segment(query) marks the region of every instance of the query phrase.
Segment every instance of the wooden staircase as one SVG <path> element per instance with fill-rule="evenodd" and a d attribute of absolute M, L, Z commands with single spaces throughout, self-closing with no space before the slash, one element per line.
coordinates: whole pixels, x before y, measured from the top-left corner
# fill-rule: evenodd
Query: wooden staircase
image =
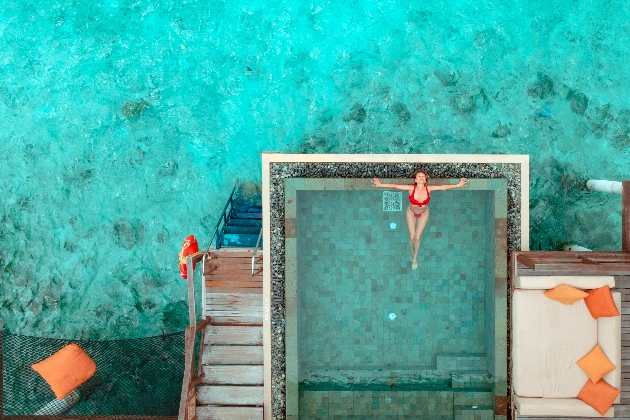
<path fill-rule="evenodd" d="M 205 330 L 204 347 L 202 358 L 204 376 L 196 388 L 197 397 L 196 410 L 198 420 L 251 420 L 263 418 L 263 347 L 262 330 L 263 314 L 262 291 L 262 252 L 256 257 L 255 276 L 251 274 L 253 249 L 222 248 L 210 252 L 212 260 L 205 265 L 204 280 L 206 288 L 205 313 L 212 320 Z"/>

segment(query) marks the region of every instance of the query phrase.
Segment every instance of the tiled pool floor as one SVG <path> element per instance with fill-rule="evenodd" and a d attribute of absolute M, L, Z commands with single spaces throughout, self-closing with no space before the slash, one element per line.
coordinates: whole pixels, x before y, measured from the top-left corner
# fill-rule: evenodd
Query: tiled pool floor
<path fill-rule="evenodd" d="M 411 269 L 407 227 L 404 212 L 383 212 L 381 191 L 299 191 L 297 213 L 298 297 L 298 347 L 301 372 L 326 368 L 435 368 L 437 353 L 486 353 L 485 293 L 487 285 L 487 266 L 485 229 L 492 229 L 490 215 L 486 214 L 484 204 L 490 193 L 483 191 L 439 191 L 432 195 L 430 219 L 424 234 L 417 271 Z M 397 223 L 396 229 L 390 229 L 390 223 Z"/>

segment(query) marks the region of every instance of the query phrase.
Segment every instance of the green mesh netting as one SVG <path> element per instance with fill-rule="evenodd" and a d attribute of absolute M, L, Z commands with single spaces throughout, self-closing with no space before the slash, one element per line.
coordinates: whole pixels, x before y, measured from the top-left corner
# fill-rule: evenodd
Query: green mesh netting
<path fill-rule="evenodd" d="M 62 414 L 69 415 L 94 415 L 177 416 L 184 370 L 184 332 L 144 338 L 123 340 L 93 341 L 50 339 L 11 334 L 5 331 L 0 333 L 2 340 L 3 410 L 4 415 Z M 96 374 L 60 403 L 51 404 L 56 398 L 48 384 L 30 366 L 48 357 L 69 343 L 76 343 L 93 359 L 97 366 Z"/>

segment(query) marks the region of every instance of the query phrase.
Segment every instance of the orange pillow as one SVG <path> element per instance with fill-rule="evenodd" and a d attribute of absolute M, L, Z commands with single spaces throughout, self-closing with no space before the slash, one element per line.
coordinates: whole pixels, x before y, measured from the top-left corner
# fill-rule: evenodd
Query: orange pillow
<path fill-rule="evenodd" d="M 589 377 L 592 382 L 596 383 L 604 376 L 608 373 L 616 369 L 616 367 L 607 357 L 597 344 L 594 349 L 581 359 L 576 362 Z"/>
<path fill-rule="evenodd" d="M 93 376 L 96 371 L 96 364 L 77 344 L 69 344 L 58 351 L 46 359 L 31 366 L 36 371 L 42 376 L 52 389 L 58 400 L 61 400 L 69 394 L 80 385 Z"/>
<path fill-rule="evenodd" d="M 612 405 L 614 401 L 621 391 L 608 384 L 603 380 L 601 380 L 595 384 L 589 379 L 588 379 L 586 384 L 577 396 L 581 400 L 595 409 L 603 416 Z"/>
<path fill-rule="evenodd" d="M 585 299 L 585 303 L 589 311 L 595 320 L 601 317 L 608 317 L 621 316 L 614 302 L 609 286 L 604 286 L 600 288 L 587 291 L 588 295 Z"/>
<path fill-rule="evenodd" d="M 580 300 L 588 296 L 588 293 L 574 287 L 565 284 L 561 284 L 553 289 L 548 290 L 544 292 L 544 295 L 551 299 L 555 300 L 566 305 L 571 305 Z"/>

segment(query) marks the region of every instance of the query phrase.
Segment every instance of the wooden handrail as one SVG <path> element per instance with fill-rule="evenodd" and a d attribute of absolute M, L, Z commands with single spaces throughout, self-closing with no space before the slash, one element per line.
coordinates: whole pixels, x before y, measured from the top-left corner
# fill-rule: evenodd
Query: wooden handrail
<path fill-rule="evenodd" d="M 204 254 L 188 256 L 186 260 L 187 268 L 188 297 L 189 307 L 189 325 L 185 331 L 185 367 L 179 406 L 178 420 L 187 420 L 187 403 L 189 398 L 194 394 L 195 386 L 203 379 L 204 375 L 202 367 L 202 358 L 204 349 L 205 333 L 205 329 L 211 323 L 211 318 L 204 315 L 200 321 L 196 321 L 195 295 L 194 284 L 194 264 L 202 259 Z M 199 331 L 201 334 L 198 363 L 196 370 L 194 361 L 195 339 Z"/>
<path fill-rule="evenodd" d="M 534 275 L 532 276 L 547 275 L 598 275 L 621 276 L 630 275 L 630 252 L 618 251 L 568 252 L 564 251 L 517 251 L 512 253 L 512 265 L 511 269 L 512 277 Z"/>

